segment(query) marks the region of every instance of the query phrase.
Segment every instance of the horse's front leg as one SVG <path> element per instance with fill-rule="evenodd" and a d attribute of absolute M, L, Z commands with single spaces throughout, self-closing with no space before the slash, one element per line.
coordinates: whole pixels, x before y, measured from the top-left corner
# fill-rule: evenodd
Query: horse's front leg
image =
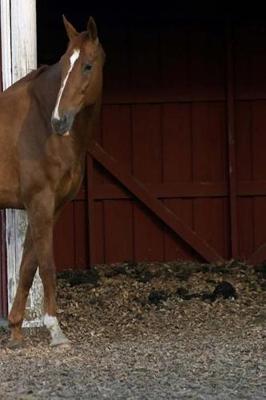
<path fill-rule="evenodd" d="M 38 262 L 40 275 L 44 289 L 44 323 L 50 332 L 51 336 L 51 345 L 54 346 L 70 343 L 63 333 L 59 325 L 56 315 L 56 278 L 53 251 L 53 229 L 55 214 L 55 206 L 54 195 L 51 191 L 46 189 L 37 194 L 35 194 L 27 206 L 29 223 L 31 230 L 34 248 Z"/>
<path fill-rule="evenodd" d="M 11 338 L 9 343 L 9 347 L 16 347 L 20 345 L 23 338 L 21 330 L 25 309 L 27 299 L 30 288 L 32 284 L 37 267 L 37 261 L 33 247 L 31 233 L 28 226 L 26 233 L 23 252 L 21 264 L 20 269 L 18 286 L 11 310 L 8 317 L 9 321 L 9 325 L 11 330 Z"/>

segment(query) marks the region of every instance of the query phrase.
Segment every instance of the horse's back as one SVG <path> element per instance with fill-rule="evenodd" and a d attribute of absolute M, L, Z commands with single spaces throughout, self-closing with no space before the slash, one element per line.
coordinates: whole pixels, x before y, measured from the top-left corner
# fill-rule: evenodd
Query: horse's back
<path fill-rule="evenodd" d="M 0 167 L 0 208 L 9 207 L 13 207 L 18 206 L 19 179 L 18 168 L 17 148 L 16 146 L 18 135 L 15 129 L 11 128 L 15 126 L 15 123 L 3 112 L 1 98 L 0 99 Z"/>
<path fill-rule="evenodd" d="M 20 88 L 26 85 L 31 82 L 37 78 L 46 71 L 49 67 L 50 66 L 44 65 L 36 69 L 31 71 L 26 75 L 14 83 L 3 92 L 4 94 L 8 94 L 11 92 L 15 91 Z"/>

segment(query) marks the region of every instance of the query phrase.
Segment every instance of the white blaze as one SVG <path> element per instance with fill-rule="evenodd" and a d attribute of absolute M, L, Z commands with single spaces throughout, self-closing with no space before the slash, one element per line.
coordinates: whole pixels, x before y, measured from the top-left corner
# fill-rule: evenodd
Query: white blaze
<path fill-rule="evenodd" d="M 57 119 L 61 119 L 60 118 L 58 111 L 59 106 L 62 95 L 66 84 L 69 76 L 73 68 L 76 61 L 79 57 L 80 53 L 80 49 L 74 49 L 74 50 L 70 58 L 70 65 L 67 73 L 59 91 L 55 108 L 53 112 L 53 118 Z"/>

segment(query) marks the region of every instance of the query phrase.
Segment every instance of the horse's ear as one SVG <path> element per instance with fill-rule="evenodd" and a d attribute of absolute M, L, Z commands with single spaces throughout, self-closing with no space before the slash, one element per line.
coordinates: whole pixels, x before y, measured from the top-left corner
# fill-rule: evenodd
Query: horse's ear
<path fill-rule="evenodd" d="M 77 37 L 78 33 L 71 23 L 67 20 L 65 16 L 63 14 L 63 20 L 64 24 L 69 40 L 72 40 L 76 35 Z"/>
<path fill-rule="evenodd" d="M 95 21 L 94 21 L 93 17 L 90 17 L 88 21 L 87 28 L 88 35 L 91 40 L 96 41 L 98 39 L 98 35 L 97 28 Z"/>

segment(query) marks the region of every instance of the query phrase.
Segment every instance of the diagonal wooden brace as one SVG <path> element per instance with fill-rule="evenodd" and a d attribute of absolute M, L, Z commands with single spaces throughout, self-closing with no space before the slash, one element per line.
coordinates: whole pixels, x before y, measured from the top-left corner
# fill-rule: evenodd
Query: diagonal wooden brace
<path fill-rule="evenodd" d="M 88 150 L 91 156 L 105 168 L 109 172 L 128 190 L 150 210 L 174 232 L 208 262 L 212 262 L 223 261 L 223 259 L 216 251 L 213 247 L 212 247 L 194 231 L 186 225 L 167 207 L 159 200 L 149 193 L 144 184 L 136 178 L 125 171 L 114 158 L 109 155 L 97 142 L 91 140 Z"/>

